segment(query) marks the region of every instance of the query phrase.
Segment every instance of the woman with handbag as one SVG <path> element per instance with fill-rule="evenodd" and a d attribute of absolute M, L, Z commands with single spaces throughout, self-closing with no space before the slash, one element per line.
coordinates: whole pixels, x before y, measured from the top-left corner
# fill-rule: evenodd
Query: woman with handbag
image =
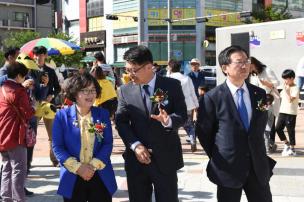
<path fill-rule="evenodd" d="M 280 84 L 280 82 L 273 71 L 268 67 L 260 61 L 254 57 L 250 57 L 251 63 L 251 68 L 250 83 L 251 83 L 265 90 L 267 94 L 271 94 L 274 98 L 274 100 L 272 104 L 273 113 L 276 118 L 279 115 L 280 103 L 280 95 L 277 89 L 277 88 Z M 270 133 L 269 148 L 268 148 L 270 153 L 276 152 L 277 146 L 275 143 L 275 118 L 274 118 Z"/>
<path fill-rule="evenodd" d="M 29 97 L 25 89 L 21 84 L 24 80 L 29 70 L 22 64 L 17 62 L 10 65 L 7 69 L 7 73 L 8 79 L 3 84 L 0 91 L 0 151 L 2 159 L 3 169 L 2 169 L 1 192 L 2 201 L 16 201 L 21 202 L 25 201 L 24 185 L 27 174 L 27 158 L 26 139 L 27 123 L 34 114 L 34 110 L 30 103 Z"/>
<path fill-rule="evenodd" d="M 62 109 L 56 113 L 53 128 L 53 150 L 56 157 L 60 163 L 60 178 L 58 194 L 63 196 L 65 202 L 112 202 L 112 196 L 116 190 L 117 186 L 110 158 L 113 145 L 112 129 L 109 114 L 107 110 L 93 106 L 94 101 L 101 93 L 101 89 L 96 79 L 87 72 L 82 75 L 76 75 L 71 78 L 65 90 L 67 98 L 74 102 L 75 104 L 67 108 Z"/>

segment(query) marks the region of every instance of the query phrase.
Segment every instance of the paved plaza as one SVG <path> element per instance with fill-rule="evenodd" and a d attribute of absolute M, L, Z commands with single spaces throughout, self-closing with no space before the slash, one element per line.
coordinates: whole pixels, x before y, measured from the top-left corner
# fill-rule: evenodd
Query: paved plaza
<path fill-rule="evenodd" d="M 271 179 L 270 184 L 274 202 L 300 202 L 304 201 L 304 129 L 304 112 L 302 109 L 298 115 L 296 131 L 297 149 L 298 156 L 294 157 L 282 157 L 280 152 L 284 146 L 278 142 L 279 147 L 279 151 L 271 156 L 278 162 L 274 170 L 274 175 Z M 208 181 L 205 170 L 208 160 L 200 146 L 196 153 L 191 153 L 190 149 L 190 145 L 186 144 L 184 131 L 181 130 L 180 133 L 183 145 L 184 155 L 185 167 L 178 172 L 179 180 L 179 199 L 183 202 L 216 202 L 216 186 Z M 62 201 L 62 198 L 55 194 L 58 185 L 59 169 L 51 167 L 51 163 L 48 157 L 48 149 L 47 136 L 43 125 L 39 125 L 39 133 L 38 142 L 35 149 L 33 167 L 28 179 L 27 186 L 30 190 L 35 192 L 35 196 L 27 198 L 29 202 L 47 202 Z M 115 171 L 118 186 L 118 190 L 114 196 L 113 202 L 128 202 L 128 194 L 123 160 L 121 154 L 124 149 L 123 144 L 114 129 L 114 148 L 112 156 L 112 161 Z M 248 201 L 243 194 L 242 202 Z M 276 141 L 280 140 L 276 136 Z"/>

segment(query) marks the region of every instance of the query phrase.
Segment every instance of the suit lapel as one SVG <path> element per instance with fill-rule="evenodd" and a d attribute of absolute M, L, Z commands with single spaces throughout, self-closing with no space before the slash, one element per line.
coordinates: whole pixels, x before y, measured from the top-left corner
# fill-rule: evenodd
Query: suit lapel
<path fill-rule="evenodd" d="M 247 130 L 244 127 L 239 114 L 235 103 L 233 97 L 233 96 L 230 91 L 230 90 L 227 85 L 225 81 L 225 83 L 223 85 L 224 90 L 223 88 L 224 93 L 227 98 L 228 102 L 228 105 L 232 112 L 234 117 L 235 117 L 240 126 L 242 127 L 245 132 Z"/>
<path fill-rule="evenodd" d="M 132 90 L 131 93 L 132 91 L 132 98 L 134 98 L 134 105 L 141 109 L 144 113 L 145 114 L 148 116 L 148 113 L 147 115 L 143 99 L 140 85 L 136 84 L 134 84 L 131 86 Z"/>
<path fill-rule="evenodd" d="M 155 91 L 159 88 L 161 88 L 161 78 L 157 76 L 156 75 L 155 88 L 154 86 L 154 91 L 152 95 L 154 95 Z M 158 106 L 156 102 L 152 102 L 152 105 L 151 114 L 157 114 L 159 113 Z"/>

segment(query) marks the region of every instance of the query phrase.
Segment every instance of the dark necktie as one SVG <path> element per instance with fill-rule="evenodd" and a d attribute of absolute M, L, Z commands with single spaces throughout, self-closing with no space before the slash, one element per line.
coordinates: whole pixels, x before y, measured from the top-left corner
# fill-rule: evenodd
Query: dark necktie
<path fill-rule="evenodd" d="M 148 101 L 149 101 L 150 93 L 149 89 L 149 85 L 143 85 L 144 93 L 143 100 L 147 114 L 148 114 L 150 113 Z"/>
<path fill-rule="evenodd" d="M 238 97 L 237 104 L 238 112 L 242 121 L 243 125 L 248 132 L 249 126 L 249 120 L 247 111 L 245 103 L 243 97 L 244 89 L 241 88 L 237 90 Z"/>

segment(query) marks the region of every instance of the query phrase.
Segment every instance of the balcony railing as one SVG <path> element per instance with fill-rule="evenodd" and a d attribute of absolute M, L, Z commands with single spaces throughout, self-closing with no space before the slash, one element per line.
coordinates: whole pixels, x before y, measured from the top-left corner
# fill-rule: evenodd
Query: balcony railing
<path fill-rule="evenodd" d="M 25 30 L 26 29 L 31 29 L 29 30 L 36 29 L 32 26 L 30 25 L 32 24 L 26 21 L 13 21 L 9 19 L 0 19 L 0 28 L 3 29 L 21 29 Z"/>
<path fill-rule="evenodd" d="M 0 0 L 0 5 L 13 6 L 19 6 L 34 7 L 35 5 L 35 0 Z"/>

